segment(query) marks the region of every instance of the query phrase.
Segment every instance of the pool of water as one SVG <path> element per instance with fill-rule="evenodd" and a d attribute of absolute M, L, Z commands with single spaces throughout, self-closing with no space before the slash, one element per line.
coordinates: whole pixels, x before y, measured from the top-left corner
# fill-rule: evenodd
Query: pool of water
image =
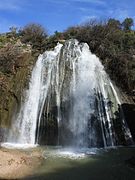
<path fill-rule="evenodd" d="M 53 180 L 135 180 L 135 147 L 121 147 L 104 149 L 100 149 L 92 148 L 94 149 L 82 148 L 78 149 L 74 148 L 51 147 L 46 146 L 48 147 L 37 147 L 37 151 L 41 151 L 43 159 L 42 165 L 35 171 L 33 175 L 25 178 L 26 179 L 35 179 L 40 180 L 38 179 Z"/>
<path fill-rule="evenodd" d="M 43 155 L 44 158 L 50 158 L 48 157 L 53 158 L 51 157 L 56 158 L 63 158 L 72 159 L 74 160 L 87 158 L 87 157 L 92 155 L 96 155 L 103 151 L 103 149 L 93 148 L 71 148 L 73 147 L 69 148 L 70 147 L 66 148 L 60 147 L 61 146 L 52 147 L 48 146 L 50 147 L 46 147 L 45 150 L 42 155 Z"/>
<path fill-rule="evenodd" d="M 97 149 L 99 148 L 72 148 L 74 147 L 68 148 L 64 148 L 60 146 L 34 146 L 27 144 L 22 145 L 18 144 L 3 144 L 4 147 L 12 149 L 15 149 L 26 152 L 32 156 L 34 151 L 39 153 L 42 157 L 42 162 L 40 166 L 33 172 L 31 176 L 22 179 L 43 180 L 81 180 L 135 180 L 135 146 L 129 147 L 112 147 L 104 149 L 103 148 Z"/>

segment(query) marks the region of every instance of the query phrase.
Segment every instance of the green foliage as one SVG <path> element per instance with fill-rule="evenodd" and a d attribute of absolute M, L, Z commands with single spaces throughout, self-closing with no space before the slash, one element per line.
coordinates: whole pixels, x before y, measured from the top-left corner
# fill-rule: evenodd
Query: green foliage
<path fill-rule="evenodd" d="M 39 24 L 31 23 L 33 24 L 29 24 L 27 25 L 21 30 L 19 32 L 22 37 L 21 39 L 23 43 L 28 43 L 32 45 L 33 49 L 37 49 L 37 50 L 41 51 L 45 49 L 45 45 L 47 36 L 47 32 L 44 27 L 43 27 Z"/>
<path fill-rule="evenodd" d="M 108 26 L 110 26 L 115 29 L 121 29 L 121 24 L 119 20 L 117 20 L 110 18 L 107 23 Z"/>
<path fill-rule="evenodd" d="M 56 31 L 55 31 L 54 35 L 49 36 L 46 40 L 45 45 L 45 50 L 49 50 L 54 48 L 56 46 L 58 42 L 61 42 L 62 44 L 62 42 L 64 38 L 64 37 L 63 33 Z"/>
<path fill-rule="evenodd" d="M 63 39 L 64 38 L 63 33 L 56 31 L 55 30 L 55 34 L 53 36 L 54 39 L 58 41 L 59 40 Z"/>
<path fill-rule="evenodd" d="M 15 34 L 13 35 L 17 34 L 17 30 L 18 28 L 13 26 L 9 28 L 12 34 Z"/>
<path fill-rule="evenodd" d="M 132 26 L 134 25 L 133 19 L 131 18 L 127 18 L 123 21 L 122 25 L 124 30 L 126 31 L 130 31 Z"/>

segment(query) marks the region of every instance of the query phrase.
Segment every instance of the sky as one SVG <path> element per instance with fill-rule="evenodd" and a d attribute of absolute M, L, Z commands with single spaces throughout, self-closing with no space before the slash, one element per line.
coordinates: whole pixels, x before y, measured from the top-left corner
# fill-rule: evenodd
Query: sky
<path fill-rule="evenodd" d="M 103 19 L 114 18 L 118 19 L 122 22 L 126 17 L 130 17 L 135 19 L 135 0 L 0 0 L 0 33 L 9 31 L 10 27 L 14 26 L 19 28 L 24 26 L 29 23 L 37 23 L 43 25 L 47 30 L 49 34 L 53 34 L 56 30 L 59 31 L 64 31 L 68 27 L 75 25 L 81 24 L 90 19 Z"/>

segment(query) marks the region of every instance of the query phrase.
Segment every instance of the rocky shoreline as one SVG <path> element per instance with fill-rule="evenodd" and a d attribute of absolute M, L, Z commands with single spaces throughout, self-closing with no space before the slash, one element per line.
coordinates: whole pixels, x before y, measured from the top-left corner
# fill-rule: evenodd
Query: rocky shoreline
<path fill-rule="evenodd" d="M 36 169 L 41 165 L 42 159 L 41 152 L 37 151 L 37 150 L 27 151 L 23 150 L 19 150 L 11 149 L 1 148 L 0 151 L 0 179 L 18 179 L 23 178 L 32 174 L 35 170 Z"/>

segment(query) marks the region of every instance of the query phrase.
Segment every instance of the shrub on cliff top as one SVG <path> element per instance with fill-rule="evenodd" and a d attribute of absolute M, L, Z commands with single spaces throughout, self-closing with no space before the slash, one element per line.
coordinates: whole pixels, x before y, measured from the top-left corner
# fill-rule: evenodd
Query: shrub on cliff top
<path fill-rule="evenodd" d="M 39 24 L 31 23 L 32 24 L 27 24 L 21 31 L 20 29 L 20 34 L 22 37 L 21 39 L 23 43 L 30 43 L 34 49 L 42 50 L 44 47 L 45 42 L 47 35 L 47 31 L 44 27 Z"/>

